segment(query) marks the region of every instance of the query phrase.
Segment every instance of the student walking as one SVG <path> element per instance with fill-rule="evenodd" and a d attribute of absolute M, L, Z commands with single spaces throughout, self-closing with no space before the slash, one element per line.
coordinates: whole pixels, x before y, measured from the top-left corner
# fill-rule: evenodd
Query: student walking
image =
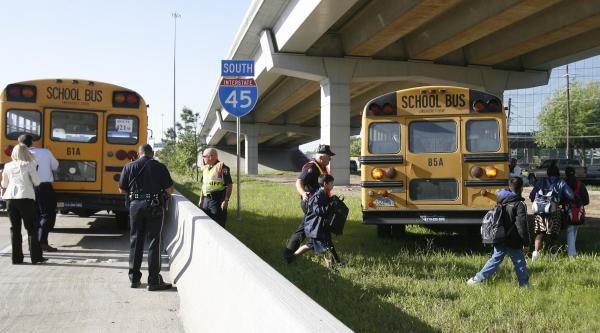
<path fill-rule="evenodd" d="M 575 177 L 575 170 L 572 166 L 565 169 L 566 181 L 567 185 L 573 190 L 575 200 L 565 203 L 565 212 L 564 217 L 567 223 L 567 253 L 569 257 L 574 257 L 576 254 L 576 240 L 579 227 L 585 222 L 585 206 L 589 204 L 589 195 L 586 186 L 579 180 Z"/>
<path fill-rule="evenodd" d="M 316 253 L 321 254 L 325 254 L 325 259 L 329 268 L 336 264 L 342 264 L 333 244 L 330 230 L 325 226 L 325 220 L 332 208 L 332 190 L 334 186 L 334 177 L 328 174 L 323 174 L 319 176 L 318 181 L 320 188 L 308 201 L 307 210 L 304 220 L 304 232 L 307 238 L 309 239 L 307 243 L 301 246 L 295 251 L 294 255 L 299 256 L 312 249 Z"/>
<path fill-rule="evenodd" d="M 23 223 L 28 234 L 28 240 L 30 256 L 32 264 L 42 263 L 48 260 L 43 257 L 38 237 L 38 226 L 34 187 L 38 186 L 40 183 L 36 169 L 36 163 L 34 158 L 26 146 L 22 144 L 18 144 L 13 150 L 11 154 L 12 161 L 6 164 L 3 171 L 1 185 L 4 190 L 3 199 L 7 201 L 7 210 L 11 225 L 12 263 L 17 264 L 23 263 L 23 259 L 21 227 L 21 222 Z"/>
<path fill-rule="evenodd" d="M 528 244 L 527 215 L 527 209 L 523 201 L 522 195 L 523 180 L 519 177 L 510 178 L 509 186 L 511 191 L 503 190 L 497 193 L 497 203 L 503 206 L 503 226 L 506 231 L 506 235 L 503 240 L 493 245 L 493 252 L 492 256 L 478 273 L 467 281 L 467 285 L 477 285 L 489 278 L 496 272 L 506 255 L 509 255 L 513 263 L 518 282 L 520 287 L 529 287 L 529 274 L 527 270 L 525 257 L 522 249 L 524 245 Z"/>
<path fill-rule="evenodd" d="M 562 222 L 562 215 L 558 206 L 559 202 L 571 201 L 575 200 L 573 192 L 563 179 L 559 178 L 560 174 L 557 166 L 553 164 L 547 168 L 547 177 L 538 181 L 529 195 L 530 200 L 534 203 L 534 216 L 535 220 L 534 225 L 535 238 L 534 245 L 534 250 L 532 254 L 532 261 L 536 261 L 542 253 L 542 249 L 552 242 L 556 238 L 560 231 Z M 536 207 L 540 211 L 536 212 Z"/>

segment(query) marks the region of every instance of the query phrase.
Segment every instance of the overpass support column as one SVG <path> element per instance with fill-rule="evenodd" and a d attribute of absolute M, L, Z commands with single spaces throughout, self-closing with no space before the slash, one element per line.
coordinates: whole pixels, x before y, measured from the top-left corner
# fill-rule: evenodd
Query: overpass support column
<path fill-rule="evenodd" d="M 246 133 L 245 136 L 245 175 L 258 175 L 258 144 L 257 140 L 258 136 L 256 133 Z"/>
<path fill-rule="evenodd" d="M 321 93 L 321 143 L 330 145 L 332 151 L 336 154 L 332 159 L 330 163 L 330 169 L 332 174 L 335 178 L 335 183 L 339 185 L 346 185 L 350 184 L 349 160 L 350 156 L 350 81 L 354 67 L 341 62 L 329 61 L 325 60 L 325 66 L 327 70 L 328 77 L 320 81 Z"/>

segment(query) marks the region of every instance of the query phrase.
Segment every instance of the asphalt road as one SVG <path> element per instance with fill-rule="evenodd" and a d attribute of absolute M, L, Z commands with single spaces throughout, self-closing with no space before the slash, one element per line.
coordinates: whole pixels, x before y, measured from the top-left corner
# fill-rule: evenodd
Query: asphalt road
<path fill-rule="evenodd" d="M 140 289 L 130 289 L 127 273 L 128 251 L 128 235 L 117 229 L 111 215 L 99 215 L 88 218 L 80 218 L 74 215 L 59 215 L 55 229 L 49 236 L 50 244 L 59 248 L 59 252 L 43 254 L 50 260 L 44 265 L 30 265 L 26 242 L 23 242 L 26 263 L 12 266 L 10 252 L 10 223 L 4 213 L 0 218 L 0 332 L 184 332 L 179 316 L 179 300 L 177 291 L 147 292 L 145 282 Z M 165 255 L 163 259 L 163 277 L 169 282 L 168 261 Z M 144 258 L 142 283 L 147 277 L 147 264 Z"/>

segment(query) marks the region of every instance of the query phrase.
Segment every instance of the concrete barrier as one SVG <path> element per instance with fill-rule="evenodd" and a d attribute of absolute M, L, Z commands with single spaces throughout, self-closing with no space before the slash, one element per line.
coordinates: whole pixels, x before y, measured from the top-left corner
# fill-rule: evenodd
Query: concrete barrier
<path fill-rule="evenodd" d="M 184 327 L 187 332 L 351 332 L 350 329 L 296 287 L 233 236 L 208 217 L 192 203 L 179 194 L 175 194 L 172 199 L 164 232 L 165 242 L 170 259 L 170 274 L 178 289 L 180 301 L 180 311 Z"/>

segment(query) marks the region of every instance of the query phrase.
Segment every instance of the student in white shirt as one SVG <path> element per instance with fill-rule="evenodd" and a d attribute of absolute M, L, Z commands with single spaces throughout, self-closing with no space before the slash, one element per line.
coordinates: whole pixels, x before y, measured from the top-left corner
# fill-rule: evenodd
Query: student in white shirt
<path fill-rule="evenodd" d="M 509 166 L 509 170 L 510 178 L 518 177 L 521 178 L 521 169 L 517 164 L 517 160 L 516 158 L 512 158 L 510 161 Z"/>
<path fill-rule="evenodd" d="M 35 192 L 39 215 L 39 241 L 43 250 L 47 252 L 56 252 L 57 248 L 53 247 L 48 244 L 48 234 L 54 227 L 56 219 L 56 195 L 51 183 L 54 181 L 53 175 L 53 171 L 57 170 L 58 166 L 58 162 L 49 149 L 33 147 L 33 136 L 30 134 L 24 134 L 19 137 L 18 141 L 26 145 L 35 158 L 37 165 L 37 173 L 41 182 Z"/>
<path fill-rule="evenodd" d="M 38 239 L 38 229 L 34 187 L 39 185 L 40 182 L 36 170 L 36 163 L 34 158 L 25 145 L 20 144 L 13 148 L 11 155 L 12 161 L 5 165 L 2 175 L 2 179 L 0 184 L 4 190 L 3 199 L 7 201 L 7 210 L 11 224 L 12 264 L 23 264 L 22 238 L 21 231 L 21 221 L 22 221 L 28 233 L 29 242 L 29 250 L 32 264 L 43 263 L 48 259 L 43 258 L 42 251 Z"/>

